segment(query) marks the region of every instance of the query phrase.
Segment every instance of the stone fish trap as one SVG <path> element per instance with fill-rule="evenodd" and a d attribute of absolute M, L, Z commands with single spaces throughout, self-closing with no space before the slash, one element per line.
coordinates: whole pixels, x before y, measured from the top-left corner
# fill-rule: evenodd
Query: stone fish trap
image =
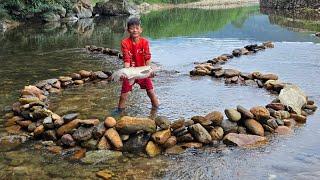
<path fill-rule="evenodd" d="M 52 79 L 44 80 L 34 85 L 25 86 L 21 93 L 19 101 L 13 104 L 11 112 L 5 115 L 5 124 L 7 132 L 13 134 L 22 134 L 27 131 L 30 139 L 41 139 L 47 142 L 54 141 L 49 144 L 48 151 L 61 154 L 62 148 L 79 146 L 85 149 L 78 149 L 74 154 L 74 158 L 86 163 L 91 163 L 90 158 L 104 157 L 103 159 L 122 157 L 122 151 L 135 153 L 146 152 L 151 158 L 162 153 L 169 154 L 178 154 L 184 152 L 188 148 L 200 148 L 204 145 L 214 144 L 221 141 L 228 145 L 236 145 L 242 147 L 250 147 L 264 144 L 268 141 L 265 136 L 272 133 L 285 134 L 292 132 L 291 128 L 297 123 L 305 123 L 307 115 L 312 114 L 318 107 L 305 96 L 301 96 L 305 103 L 300 108 L 300 113 L 294 108 L 279 98 L 274 100 L 269 105 L 253 107 L 249 110 L 239 105 L 235 108 L 225 109 L 225 114 L 228 119 L 224 119 L 224 114 L 216 110 L 204 116 L 195 116 L 188 120 L 180 119 L 172 122 L 162 115 L 154 119 L 124 116 L 117 120 L 112 117 L 108 117 L 102 122 L 98 119 L 78 119 L 78 113 L 67 114 L 62 117 L 48 109 L 47 99 L 50 94 L 59 92 L 67 87 L 76 86 L 95 81 L 107 81 L 112 73 L 99 71 L 95 72 L 82 70 L 69 76 L 62 76 Z M 254 53 L 267 48 L 275 47 L 270 41 L 260 45 L 248 45 L 241 49 L 236 49 L 230 54 L 225 54 L 204 63 L 200 63 L 189 74 L 193 76 L 198 75 L 202 76 L 207 75 L 218 78 L 224 77 L 226 83 L 234 83 L 257 86 L 278 94 L 288 87 L 294 87 L 288 83 L 283 83 L 278 80 L 278 76 L 274 74 L 263 74 L 259 72 L 245 73 L 230 69 L 223 69 L 220 65 L 225 63 L 231 58 Z M 0 138 L 0 143 L 6 142 L 10 136 Z M 100 150 L 86 152 L 86 150 Z M 293 86 L 299 91 L 299 87 Z"/>

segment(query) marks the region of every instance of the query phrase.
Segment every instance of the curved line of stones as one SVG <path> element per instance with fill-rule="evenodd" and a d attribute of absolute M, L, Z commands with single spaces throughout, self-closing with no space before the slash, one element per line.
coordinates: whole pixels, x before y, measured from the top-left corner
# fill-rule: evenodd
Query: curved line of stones
<path fill-rule="evenodd" d="M 136 151 L 131 149 L 126 148 L 126 144 L 140 144 L 140 149 L 142 148 L 148 155 L 152 157 L 164 152 L 167 154 L 174 154 L 182 152 L 187 148 L 199 148 L 206 144 L 219 143 L 222 139 L 225 144 L 231 144 L 241 146 L 252 145 L 256 143 L 266 142 L 264 131 L 275 132 L 281 126 L 293 126 L 293 122 L 305 123 L 307 115 L 315 111 L 317 107 L 312 100 L 308 100 L 308 102 L 303 108 L 302 115 L 294 114 L 291 110 L 284 106 L 276 100 L 264 107 L 254 107 L 249 110 L 239 105 L 236 109 L 226 109 L 225 113 L 228 119 L 224 119 L 223 114 L 217 111 L 211 112 L 205 116 L 195 116 L 188 120 L 180 119 L 173 122 L 169 121 L 166 117 L 160 116 L 155 119 L 130 117 L 126 116 L 117 121 L 113 117 L 108 117 L 102 122 L 98 119 L 78 119 L 78 113 L 67 114 L 62 117 L 48 109 L 48 96 L 71 86 L 78 86 L 88 82 L 107 81 L 111 75 L 111 72 L 96 71 L 96 72 L 83 70 L 66 76 L 61 76 L 58 78 L 43 80 L 34 85 L 25 86 L 21 91 L 21 95 L 18 102 L 14 103 L 12 107 L 12 111 L 5 115 L 5 122 L 6 130 L 10 133 L 28 132 L 31 138 L 53 141 L 56 147 L 64 147 L 72 147 L 78 145 L 85 148 L 92 149 L 124 151 Z M 233 57 L 237 57 L 241 55 L 254 53 L 263 49 L 273 47 L 272 42 L 268 42 L 261 45 L 250 45 L 240 49 L 235 49 L 231 55 L 225 54 L 207 62 L 197 65 L 195 70 L 190 72 L 191 75 L 208 75 L 216 77 L 226 77 L 226 82 L 235 83 L 251 80 L 256 81 L 258 85 L 272 91 L 278 92 L 284 87 L 282 83 L 278 85 L 270 83 L 270 79 L 279 79 L 274 75 L 264 75 L 260 73 L 245 74 L 235 70 L 222 69 L 218 64 L 223 64 Z M 86 152 L 84 149 L 78 151 L 78 158 L 82 158 Z M 251 127 L 256 125 L 262 128 L 262 132 Z M 56 149 L 47 149 L 56 153 Z M 252 140 L 248 144 L 247 139 Z M 240 118 L 236 116 L 240 114 Z M 142 143 L 140 139 L 144 139 Z M 255 134 L 250 135 L 246 133 Z"/>

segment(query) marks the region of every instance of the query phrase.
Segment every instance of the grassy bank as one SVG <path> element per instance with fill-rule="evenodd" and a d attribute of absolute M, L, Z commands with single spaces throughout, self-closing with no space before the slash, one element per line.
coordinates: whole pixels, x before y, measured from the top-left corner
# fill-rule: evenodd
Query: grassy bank
<path fill-rule="evenodd" d="M 143 3 L 144 2 L 151 4 L 157 4 L 164 3 L 173 4 L 177 4 L 186 3 L 200 1 L 198 0 L 132 0 L 134 3 L 139 4 Z"/>

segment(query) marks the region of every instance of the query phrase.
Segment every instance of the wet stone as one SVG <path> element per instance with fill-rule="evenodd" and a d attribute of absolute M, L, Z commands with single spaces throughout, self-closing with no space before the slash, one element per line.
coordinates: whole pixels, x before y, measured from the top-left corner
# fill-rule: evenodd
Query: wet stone
<path fill-rule="evenodd" d="M 195 148 L 196 149 L 204 147 L 203 146 L 203 144 L 198 142 L 186 142 L 188 143 L 184 143 L 180 145 L 181 147 L 185 149 L 190 148 Z"/>
<path fill-rule="evenodd" d="M 70 134 L 66 134 L 62 136 L 61 139 L 62 144 L 68 146 L 75 146 L 76 143 L 73 138 Z"/>
<path fill-rule="evenodd" d="M 283 126 L 284 125 L 284 121 L 281 119 L 276 119 L 276 121 L 278 125 L 279 126 Z"/>
<path fill-rule="evenodd" d="M 44 132 L 43 135 L 43 136 L 45 140 L 49 140 L 56 141 L 57 139 L 56 131 L 54 130 L 48 130 Z"/>
<path fill-rule="evenodd" d="M 291 114 L 290 117 L 294 119 L 297 123 L 306 123 L 307 118 L 304 116 L 295 114 Z"/>
<path fill-rule="evenodd" d="M 97 147 L 98 141 L 94 139 L 89 139 L 89 140 L 81 142 L 81 147 L 86 148 L 89 150 L 93 150 L 97 149 Z"/>
<path fill-rule="evenodd" d="M 81 75 L 77 73 L 72 73 L 71 76 L 72 80 L 81 80 Z"/>
<path fill-rule="evenodd" d="M 108 75 L 107 75 L 101 71 L 98 71 L 93 73 L 98 77 L 96 78 L 103 79 L 107 79 L 108 77 Z"/>
<path fill-rule="evenodd" d="M 111 128 L 115 126 L 117 122 L 116 121 L 113 117 L 107 117 L 104 122 L 105 126 L 109 128 Z"/>
<path fill-rule="evenodd" d="M 267 120 L 267 125 L 268 125 L 274 129 L 276 129 L 278 126 L 276 119 L 271 119 Z"/>
<path fill-rule="evenodd" d="M 85 141 L 91 139 L 92 135 L 92 132 L 94 127 L 89 127 L 91 128 L 82 127 L 82 126 L 78 128 L 72 135 L 72 138 L 73 136 L 74 140 L 79 141 Z"/>
<path fill-rule="evenodd" d="M 185 149 L 180 146 L 176 145 L 175 146 L 168 148 L 165 150 L 165 154 L 171 155 L 175 155 L 180 154 L 186 151 L 185 150 Z"/>
<path fill-rule="evenodd" d="M 124 142 L 123 147 L 123 151 L 134 153 L 139 153 L 144 152 L 146 146 L 150 138 L 151 137 L 149 133 L 136 133 L 138 134 L 131 135 L 129 139 L 128 140 Z"/>
<path fill-rule="evenodd" d="M 36 128 L 36 126 L 37 128 L 36 123 L 30 123 L 32 124 L 28 125 L 28 130 L 29 132 L 33 132 Z"/>
<path fill-rule="evenodd" d="M 167 117 L 163 116 L 159 116 L 155 118 L 155 121 L 158 128 L 159 126 L 159 128 L 164 130 L 165 129 L 169 129 L 171 123 L 169 119 Z"/>
<path fill-rule="evenodd" d="M 235 145 L 241 147 L 246 147 L 257 146 L 268 143 L 267 142 L 267 139 L 264 137 L 259 136 L 255 135 L 238 134 L 234 133 L 229 133 L 224 137 L 223 142 L 228 145 Z"/>
<path fill-rule="evenodd" d="M 213 125 L 220 125 L 222 123 L 223 119 L 223 114 L 221 112 L 217 111 L 214 111 L 210 113 L 205 116 L 205 118 L 212 122 Z"/>
<path fill-rule="evenodd" d="M 275 132 L 280 135 L 292 134 L 290 133 L 294 132 L 289 128 L 286 126 L 279 126 L 279 127 L 275 129 Z"/>
<path fill-rule="evenodd" d="M 168 148 L 172 147 L 177 144 L 177 138 L 175 136 L 171 136 L 163 145 L 164 148 Z"/>
<path fill-rule="evenodd" d="M 66 123 L 67 123 L 77 118 L 79 114 L 77 113 L 73 113 L 65 115 L 64 114 L 63 118 Z"/>
<path fill-rule="evenodd" d="M 187 127 L 192 125 L 195 124 L 193 120 L 187 120 L 186 122 L 185 120 L 184 126 L 186 126 Z"/>
<path fill-rule="evenodd" d="M 117 150 L 121 150 L 123 146 L 122 140 L 121 140 L 120 136 L 116 130 L 112 128 L 111 128 L 107 130 L 106 129 L 105 135 L 106 137 L 111 143 L 115 148 Z"/>
<path fill-rule="evenodd" d="M 250 111 L 255 117 L 258 121 L 263 122 L 268 119 L 269 119 L 270 115 L 270 112 L 265 107 L 259 106 L 258 106 L 251 108 Z"/>
<path fill-rule="evenodd" d="M 240 112 L 243 117 L 252 119 L 253 117 L 254 119 L 254 115 L 247 109 L 240 105 L 237 106 L 237 111 Z"/>
<path fill-rule="evenodd" d="M 256 135 L 263 136 L 264 136 L 264 130 L 261 124 L 255 120 L 253 119 L 249 119 L 245 120 L 245 125 L 247 129 L 251 132 Z"/>
<path fill-rule="evenodd" d="M 264 124 L 262 125 L 266 132 L 267 131 L 271 133 L 274 133 L 275 132 L 274 128 L 269 126 L 269 125 Z"/>
<path fill-rule="evenodd" d="M 226 109 L 225 112 L 226 115 L 230 121 L 236 122 L 240 120 L 241 119 L 241 115 L 237 110 L 233 109 Z"/>
<path fill-rule="evenodd" d="M 45 128 L 50 129 L 54 128 L 54 126 L 53 121 L 51 117 L 47 117 L 43 120 L 43 124 Z"/>
<path fill-rule="evenodd" d="M 95 126 L 94 127 L 92 133 L 93 137 L 96 139 L 97 139 L 101 138 L 104 134 L 106 130 L 106 128 L 104 124 L 105 123 L 100 123 L 99 125 Z"/>
<path fill-rule="evenodd" d="M 100 140 L 97 145 L 97 147 L 99 150 L 106 149 L 111 149 L 111 146 L 108 141 L 106 137 L 104 135 Z"/>
<path fill-rule="evenodd" d="M 205 143 L 206 144 L 211 142 L 212 140 L 211 136 L 203 126 L 202 126 L 198 123 L 196 124 L 195 124 L 191 126 L 189 126 L 189 131 L 192 133 L 196 140 L 202 143 Z"/>
<path fill-rule="evenodd" d="M 160 154 L 161 153 L 161 149 L 157 144 L 152 141 L 149 141 L 146 146 L 146 152 L 150 157 L 154 157 Z"/>
<path fill-rule="evenodd" d="M 221 126 L 223 129 L 225 133 L 226 134 L 232 132 L 236 133 L 238 128 L 238 126 L 236 122 L 233 122 L 227 119 L 226 119 L 222 121 Z"/>
<path fill-rule="evenodd" d="M 182 136 L 177 137 L 177 142 L 190 142 L 194 140 L 193 136 L 189 133 L 186 134 Z"/>
<path fill-rule="evenodd" d="M 217 78 L 219 78 L 223 76 L 225 71 L 222 69 L 220 70 L 214 71 L 214 74 L 213 75 Z"/>
<path fill-rule="evenodd" d="M 171 133 L 170 129 L 165 129 L 167 130 L 158 131 L 153 134 L 152 133 L 152 138 L 155 143 L 159 144 L 163 144 L 171 137 Z"/>
<path fill-rule="evenodd" d="M 224 132 L 222 128 L 220 127 L 217 127 L 213 128 L 210 132 L 210 134 L 212 138 L 212 140 L 221 140 L 223 138 Z"/>
<path fill-rule="evenodd" d="M 80 74 L 82 78 L 87 78 L 91 76 L 91 72 L 89 71 L 84 70 L 80 70 L 79 73 Z"/>
<path fill-rule="evenodd" d="M 212 124 L 213 123 L 209 120 L 211 119 L 208 119 L 202 116 L 194 116 L 190 119 L 192 120 L 196 123 L 199 123 L 204 126 Z"/>
<path fill-rule="evenodd" d="M 265 107 L 270 108 L 271 108 L 277 111 L 280 110 L 285 110 L 285 106 L 281 103 L 271 103 L 269 104 Z"/>
<path fill-rule="evenodd" d="M 122 156 L 122 153 L 118 151 L 104 150 L 99 150 L 95 151 L 91 151 L 87 152 L 85 157 L 81 159 L 82 162 L 88 164 L 94 164 L 106 162 L 109 160 L 114 159 L 116 159 Z"/>
<path fill-rule="evenodd" d="M 236 76 L 239 76 L 240 75 L 240 71 L 232 69 L 225 69 L 224 72 L 224 76 L 228 78 Z"/>
<path fill-rule="evenodd" d="M 152 133 L 156 131 L 156 126 L 155 121 L 148 118 L 140 118 L 125 116 L 124 116 L 117 122 L 116 126 L 116 128 L 120 133 L 124 134 L 127 134 L 136 133 L 136 132 L 141 130 L 146 132 L 150 132 Z"/>
<path fill-rule="evenodd" d="M 175 121 L 171 124 L 170 128 L 171 127 L 173 129 L 177 129 L 182 127 L 183 125 L 184 127 L 185 120 L 184 119 L 180 119 Z"/>

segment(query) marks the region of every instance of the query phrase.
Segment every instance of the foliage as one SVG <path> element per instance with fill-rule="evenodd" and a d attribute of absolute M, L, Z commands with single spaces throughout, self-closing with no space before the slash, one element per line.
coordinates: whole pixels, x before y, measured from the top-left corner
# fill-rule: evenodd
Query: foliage
<path fill-rule="evenodd" d="M 191 2 L 200 1 L 198 0 L 133 0 L 134 3 L 139 4 L 143 3 L 144 2 L 152 4 L 155 3 L 163 3 L 178 4 Z"/>

